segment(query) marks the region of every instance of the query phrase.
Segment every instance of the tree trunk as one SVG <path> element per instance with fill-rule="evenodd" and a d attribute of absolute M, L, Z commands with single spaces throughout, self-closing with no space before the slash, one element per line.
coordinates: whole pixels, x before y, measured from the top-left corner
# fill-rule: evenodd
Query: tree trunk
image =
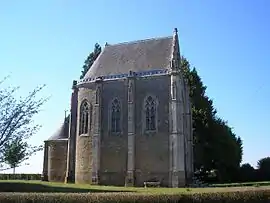
<path fill-rule="evenodd" d="M 13 167 L 13 174 L 15 174 L 15 168 L 17 167 Z"/>

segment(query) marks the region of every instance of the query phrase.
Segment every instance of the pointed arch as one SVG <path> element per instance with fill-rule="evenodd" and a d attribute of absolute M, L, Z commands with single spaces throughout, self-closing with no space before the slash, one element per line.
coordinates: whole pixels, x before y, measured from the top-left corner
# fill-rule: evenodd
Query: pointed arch
<path fill-rule="evenodd" d="M 110 123 L 110 131 L 113 133 L 117 133 L 121 132 L 121 104 L 118 98 L 114 98 L 111 102 L 110 107 Z"/>
<path fill-rule="evenodd" d="M 89 127 L 91 120 L 90 116 L 91 112 L 91 105 L 87 102 L 89 101 L 85 100 L 81 103 L 80 108 L 80 112 L 79 117 L 80 115 L 79 128 L 79 135 L 86 134 L 88 133 L 89 129 Z"/>
<path fill-rule="evenodd" d="M 158 102 L 156 97 L 152 95 L 147 95 L 144 100 L 144 107 L 143 105 L 144 113 L 144 117 L 143 119 L 145 131 L 156 131 L 157 129 L 157 108 Z"/>

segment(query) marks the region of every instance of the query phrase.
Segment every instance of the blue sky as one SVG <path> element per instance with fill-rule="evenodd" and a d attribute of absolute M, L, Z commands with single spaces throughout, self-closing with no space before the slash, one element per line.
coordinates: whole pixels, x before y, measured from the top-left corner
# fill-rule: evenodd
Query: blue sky
<path fill-rule="evenodd" d="M 23 1 L 0 1 L 0 24 L 1 28 L 0 37 L 0 77 L 11 76 L 5 85 L 21 85 L 20 95 L 25 95 L 37 85 L 46 84 L 41 96 L 51 96 L 50 100 L 43 107 L 43 111 L 35 118 L 35 122 L 44 125 L 36 136 L 30 140 L 35 144 L 42 144 L 58 127 L 64 118 L 64 110 L 69 109 L 72 81 L 74 79 L 78 79 L 84 61 L 89 52 L 93 50 L 94 44 L 98 41 L 103 47 L 106 42 L 113 43 L 163 36 L 172 35 L 173 28 L 177 27 L 179 32 L 181 53 L 196 67 L 204 83 L 207 87 L 207 94 L 213 99 L 219 115 L 229 123 L 234 129 L 235 133 L 243 139 L 244 147 L 244 153 L 243 162 L 249 162 L 255 166 L 259 158 L 270 156 L 270 150 L 268 146 L 270 142 L 270 136 L 268 128 L 270 121 L 270 109 L 268 104 L 270 100 L 270 58 L 270 22 L 270 2 L 266 0 L 253 1 L 249 0 L 229 0 L 225 1 L 207 0 L 174 0 L 145 0 L 128 1 L 120 0 L 94 0 L 90 1 L 84 0 L 77 1 L 65 0 Z M 18 168 L 16 172 L 38 173 L 42 172 L 43 152 L 40 152 L 29 160 L 30 165 Z"/>

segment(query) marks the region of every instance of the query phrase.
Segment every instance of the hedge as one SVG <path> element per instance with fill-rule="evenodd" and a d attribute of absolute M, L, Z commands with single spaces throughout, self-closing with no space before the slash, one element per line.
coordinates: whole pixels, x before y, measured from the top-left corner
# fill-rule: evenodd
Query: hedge
<path fill-rule="evenodd" d="M 233 183 L 217 184 L 213 184 L 209 186 L 216 187 L 242 187 L 257 186 L 270 186 L 270 181 L 266 181 L 264 182 L 251 182 L 237 183 Z"/>
<path fill-rule="evenodd" d="M 0 180 L 41 180 L 41 174 L 0 174 Z"/>
<path fill-rule="evenodd" d="M 221 203 L 243 203 L 241 202 L 250 203 L 265 203 L 270 201 L 270 190 L 264 190 L 254 191 L 249 191 L 234 192 L 212 193 L 189 193 L 169 195 L 161 194 L 128 193 L 62 193 L 0 193 L 0 202 L 11 203 L 53 203 L 58 203 L 62 202 L 69 203 L 83 203 L 87 202 L 96 203 L 156 203 L 154 202 L 163 203 L 173 202 L 186 203 Z"/>

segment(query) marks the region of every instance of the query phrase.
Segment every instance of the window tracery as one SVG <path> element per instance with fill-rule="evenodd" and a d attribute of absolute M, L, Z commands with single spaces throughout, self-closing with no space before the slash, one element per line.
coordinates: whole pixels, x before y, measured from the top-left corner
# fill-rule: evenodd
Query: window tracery
<path fill-rule="evenodd" d="M 145 130 L 148 131 L 155 131 L 157 128 L 157 118 L 156 99 L 152 96 L 148 96 L 145 101 L 145 107 L 144 105 L 145 111 Z"/>
<path fill-rule="evenodd" d="M 90 111 L 90 106 L 88 102 L 87 101 L 83 101 L 80 107 L 80 118 L 79 131 L 79 135 L 83 134 L 87 134 L 88 132 L 89 121 L 90 117 L 89 119 Z"/>
<path fill-rule="evenodd" d="M 111 132 L 116 133 L 120 132 L 121 130 L 121 124 L 120 126 L 121 118 L 121 108 L 120 101 L 118 99 L 114 99 L 112 102 L 111 107 Z"/>

